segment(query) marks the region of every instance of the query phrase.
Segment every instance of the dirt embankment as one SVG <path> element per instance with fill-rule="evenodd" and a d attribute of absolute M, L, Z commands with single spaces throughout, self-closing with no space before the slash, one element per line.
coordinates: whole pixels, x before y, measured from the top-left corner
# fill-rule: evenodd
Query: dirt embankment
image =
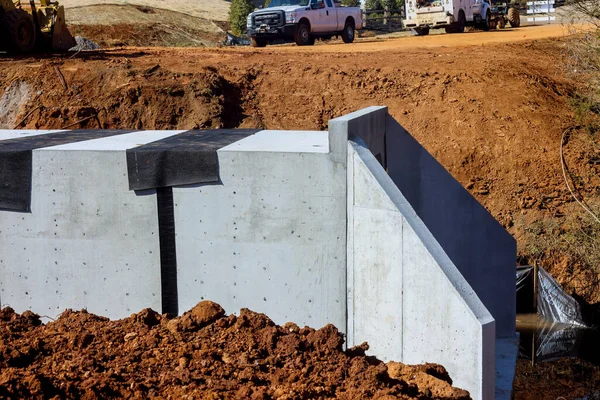
<path fill-rule="evenodd" d="M 70 8 L 66 10 L 67 23 L 72 34 L 85 37 L 95 42 L 103 48 L 123 46 L 203 47 L 213 47 L 225 39 L 225 33 L 220 26 L 224 24 L 219 21 L 215 22 L 197 15 L 191 15 L 181 10 L 154 8 L 147 5 L 133 5 L 98 4 Z"/>
<path fill-rule="evenodd" d="M 318 330 L 289 323 L 282 327 L 276 325 L 265 315 L 242 309 L 239 316 L 226 316 L 221 306 L 205 300 L 179 318 L 172 319 L 148 309 L 123 320 L 113 321 L 84 312 L 66 311 L 55 321 L 42 325 L 38 316 L 28 312 L 20 315 L 7 308 L 0 310 L 0 398 L 148 398 L 153 397 L 219 399 L 226 398 L 271 399 L 333 398 L 348 399 L 370 398 L 385 399 L 470 399 L 468 392 L 451 387 L 451 380 L 443 367 L 432 364 L 409 366 L 392 362 L 386 364 L 372 357 L 364 356 L 366 345 L 343 352 L 343 336 L 335 327 L 328 325 Z"/>
<path fill-rule="evenodd" d="M 565 185 L 559 154 L 561 139 L 564 129 L 578 124 L 571 100 L 581 82 L 565 78 L 561 67 L 568 40 L 559 39 L 479 46 L 444 47 L 414 48 L 416 37 L 369 44 L 351 45 L 325 45 L 307 49 L 288 46 L 262 49 L 226 49 L 218 50 L 139 48 L 129 48 L 67 58 L 9 59 L 0 61 L 0 87 L 9 88 L 17 82 L 26 82 L 32 94 L 12 121 L 15 125 L 32 110 L 20 127 L 35 128 L 92 127 L 132 129 L 171 129 L 255 127 L 277 129 L 326 129 L 329 119 L 371 105 L 387 105 L 391 113 L 517 238 L 522 262 L 540 261 L 570 291 L 576 291 L 588 301 L 598 302 L 600 294 L 588 284 L 597 280 L 597 273 L 582 270 L 577 254 L 586 254 L 585 249 L 576 248 L 570 253 L 547 251 L 558 246 L 551 241 L 569 232 L 582 231 L 579 221 L 585 218 Z M 573 133 L 565 147 L 565 156 L 570 172 L 575 173 L 578 195 L 593 204 L 600 198 L 600 168 L 598 147 L 589 136 Z M 55 65 L 65 78 L 64 86 L 56 73 Z M 538 27 L 522 28 L 530 33 Z"/>

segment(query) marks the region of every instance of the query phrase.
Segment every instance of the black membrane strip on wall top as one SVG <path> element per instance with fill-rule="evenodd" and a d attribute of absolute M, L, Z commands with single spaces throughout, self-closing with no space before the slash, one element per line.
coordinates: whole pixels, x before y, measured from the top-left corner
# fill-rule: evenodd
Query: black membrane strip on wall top
<path fill-rule="evenodd" d="M 217 182 L 219 178 L 217 150 L 258 132 L 259 130 L 239 129 L 227 130 L 223 129 L 202 131 L 196 130 L 185 132 L 160 140 L 127 150 L 127 161 L 129 184 L 130 190 L 142 190 L 182 185 Z"/>
<path fill-rule="evenodd" d="M 79 142 L 136 132 L 131 130 L 72 130 L 5 140 L 0 140 L 0 210 L 5 210 L 21 212 L 31 212 L 32 158 L 32 150 Z"/>

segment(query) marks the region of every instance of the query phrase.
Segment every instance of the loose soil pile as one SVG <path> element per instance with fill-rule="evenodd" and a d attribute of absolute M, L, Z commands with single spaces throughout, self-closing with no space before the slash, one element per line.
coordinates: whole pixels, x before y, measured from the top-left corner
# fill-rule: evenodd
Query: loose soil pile
<path fill-rule="evenodd" d="M 0 397 L 21 398 L 112 398 L 117 397 L 146 398 L 150 397 L 219 399 L 226 398 L 270 399 L 305 399 L 328 398 L 355 399 L 470 399 L 468 392 L 451 387 L 452 381 L 443 367 L 432 364 L 409 366 L 393 362 L 386 364 L 372 357 L 365 356 L 366 344 L 343 352 L 343 335 L 330 324 L 318 330 L 289 323 L 278 327 L 265 315 L 242 309 L 239 316 L 227 316 L 219 305 L 205 300 L 181 317 L 172 319 L 148 309 L 123 320 L 113 321 L 87 313 L 67 310 L 55 321 L 42 325 L 38 316 L 30 312 L 19 315 L 9 308 L 0 310 Z"/>

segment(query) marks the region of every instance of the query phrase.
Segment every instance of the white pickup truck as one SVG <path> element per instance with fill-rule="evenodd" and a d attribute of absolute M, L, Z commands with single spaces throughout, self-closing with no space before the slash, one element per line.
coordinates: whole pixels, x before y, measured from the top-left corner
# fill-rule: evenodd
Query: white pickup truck
<path fill-rule="evenodd" d="M 363 13 L 359 7 L 344 7 L 332 0 L 272 0 L 267 8 L 256 11 L 249 15 L 247 21 L 248 34 L 254 47 L 263 47 L 273 40 L 294 40 L 298 46 L 313 45 L 316 37 L 329 38 L 340 35 L 345 43 L 350 43 L 354 41 L 356 30 L 363 29 Z"/>

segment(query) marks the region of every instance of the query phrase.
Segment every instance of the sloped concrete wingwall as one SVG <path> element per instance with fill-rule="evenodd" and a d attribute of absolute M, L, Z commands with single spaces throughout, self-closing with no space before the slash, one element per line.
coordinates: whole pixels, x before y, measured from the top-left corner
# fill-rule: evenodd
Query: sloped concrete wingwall
<path fill-rule="evenodd" d="M 501 337 L 515 337 L 516 291 L 514 279 L 516 271 L 516 241 L 470 193 L 391 116 L 387 116 L 386 133 L 386 142 L 388 154 L 395 154 L 388 158 L 387 166 L 390 177 L 440 244 L 496 320 L 496 336 Z"/>
<path fill-rule="evenodd" d="M 356 136 L 365 142 L 366 146 L 386 170 L 392 180 L 433 235 L 490 312 L 496 321 L 496 337 L 514 338 L 515 334 L 516 296 L 514 277 L 516 270 L 516 241 L 464 187 L 419 143 L 388 113 L 387 107 L 370 107 L 331 121 L 330 131 L 335 130 L 339 124 L 346 124 L 348 137 Z"/>
<path fill-rule="evenodd" d="M 492 399 L 494 395 L 494 368 L 495 322 L 477 296 L 427 228 L 369 150 L 351 141 L 348 156 L 348 290 L 349 316 L 348 336 L 349 346 L 369 341 L 370 353 L 385 360 L 401 360 L 407 363 L 435 362 L 445 366 L 457 386 L 468 389 L 474 399 Z"/>

